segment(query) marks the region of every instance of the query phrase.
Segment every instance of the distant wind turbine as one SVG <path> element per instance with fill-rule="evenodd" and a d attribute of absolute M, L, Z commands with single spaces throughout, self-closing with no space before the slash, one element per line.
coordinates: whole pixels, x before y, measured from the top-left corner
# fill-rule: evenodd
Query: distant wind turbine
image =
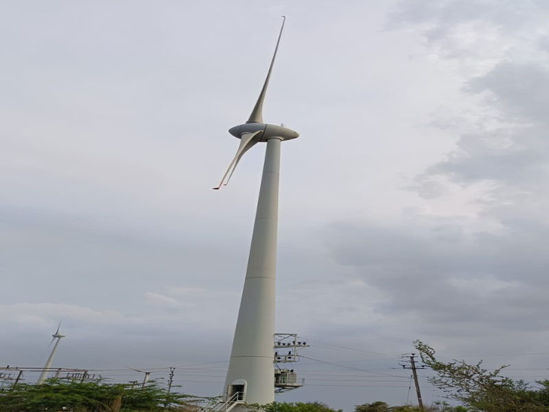
<path fill-rule="evenodd" d="M 59 333 L 61 323 L 60 321 L 58 327 L 56 331 L 52 336 L 52 340 L 50 343 L 50 345 L 57 339 L 53 348 L 48 358 L 40 376 L 36 384 L 42 384 L 46 380 L 47 374 L 51 366 L 55 353 L 60 341 L 64 336 Z"/>
<path fill-rule="evenodd" d="M 298 133 L 286 127 L 263 122 L 262 108 L 285 22 L 284 17 L 267 75 L 258 99 L 247 122 L 232 128 L 228 132 L 241 140 L 236 154 L 230 163 L 216 190 L 227 184 L 244 153 L 259 142 L 266 142 L 266 153 L 250 251 L 245 281 L 224 389 L 224 397 L 227 409 L 246 410 L 241 403 L 265 405 L 274 401 L 273 339 L 275 318 L 275 293 L 279 175 L 281 142 L 299 137 Z"/>

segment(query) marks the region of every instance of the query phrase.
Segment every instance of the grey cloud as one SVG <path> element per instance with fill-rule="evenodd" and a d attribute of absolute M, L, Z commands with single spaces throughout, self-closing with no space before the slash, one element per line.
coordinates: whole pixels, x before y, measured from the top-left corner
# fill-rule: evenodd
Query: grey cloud
<path fill-rule="evenodd" d="M 434 199 L 439 197 L 447 192 L 446 188 L 442 183 L 426 178 L 416 179 L 416 182 L 412 185 L 406 188 L 417 192 L 419 196 L 425 199 Z"/>
<path fill-rule="evenodd" d="M 459 136 L 456 150 L 448 155 L 447 159 L 428 168 L 424 174 L 418 176 L 416 189 L 421 196 L 421 187 L 430 181 L 430 177 L 438 175 L 445 176 L 457 182 L 467 184 L 483 181 L 492 181 L 495 185 L 491 192 L 492 198 L 490 206 L 499 209 L 507 202 L 512 202 L 517 208 L 515 213 L 520 213 L 520 205 L 531 200 L 537 203 L 547 201 L 545 194 L 547 187 L 547 163 L 549 159 L 549 141 L 547 133 L 547 118 L 545 108 L 549 106 L 549 70 L 540 64 L 519 64 L 503 62 L 485 75 L 471 81 L 467 90 L 472 93 L 487 93 L 491 97 L 484 103 L 497 110 L 502 125 L 494 130 L 480 130 Z M 534 195 L 538 200 L 533 200 L 529 194 Z"/>
<path fill-rule="evenodd" d="M 439 33 L 432 36 L 432 40 L 439 40 L 452 26 L 472 21 L 476 21 L 496 24 L 506 31 L 513 31 L 527 27 L 532 20 L 544 19 L 540 16 L 549 11 L 549 7 L 543 0 L 535 1 L 518 2 L 511 0 L 500 1 L 496 0 L 442 0 L 444 1 L 412 3 L 406 1 L 400 2 L 391 15 L 391 23 L 396 24 L 417 24 L 428 23 L 432 25 L 430 29 L 432 33 Z"/>
<path fill-rule="evenodd" d="M 505 61 L 499 64 L 486 74 L 470 82 L 469 89 L 473 92 L 490 92 L 494 99 L 492 102 L 503 111 L 506 121 L 515 119 L 520 122 L 532 122 L 545 124 L 549 122 L 546 109 L 549 104 L 549 67 L 540 62 L 525 63 Z"/>
<path fill-rule="evenodd" d="M 444 328 L 444 323 L 462 323 L 478 332 L 484 328 L 523 330 L 534 330 L 545 327 L 545 312 L 549 309 L 549 302 L 543 298 L 547 285 L 546 268 L 549 264 L 549 258 L 543 245 L 549 234 L 549 227 L 540 227 L 536 230 L 519 224 L 509 225 L 507 232 L 500 234 L 478 233 L 473 236 L 462 235 L 458 222 L 434 225 L 430 222 L 421 220 L 391 228 L 370 224 L 333 226 L 330 231 L 331 245 L 335 258 L 340 264 L 354 267 L 356 276 L 389 296 L 390 303 L 384 304 L 384 312 L 416 312 L 433 327 L 438 325 Z"/>
<path fill-rule="evenodd" d="M 513 184 L 520 184 L 531 179 L 539 179 L 540 175 L 545 173 L 544 167 L 549 151 L 546 152 L 546 144 L 540 140 L 540 144 L 534 144 L 529 147 L 524 145 L 521 138 L 526 136 L 509 135 L 508 130 L 498 130 L 490 132 L 464 135 L 460 137 L 457 145 L 459 150 L 451 154 L 447 160 L 432 166 L 426 172 L 418 181 L 422 182 L 425 176 L 443 174 L 457 181 L 470 182 L 485 180 L 492 180 L 500 183 Z M 494 139 L 501 141 L 502 145 L 495 148 L 493 144 Z M 504 146 L 510 136 L 512 143 L 508 146 Z M 525 134 L 534 132 L 530 130 L 523 130 Z"/>
<path fill-rule="evenodd" d="M 538 44 L 540 49 L 546 52 L 546 53 L 549 52 L 549 36 L 544 36 L 540 38 Z"/>
<path fill-rule="evenodd" d="M 165 289 L 174 288 L 175 295 L 181 287 L 194 287 L 209 279 L 221 288 L 237 289 L 237 285 L 231 285 L 227 273 L 238 271 L 242 263 L 237 260 L 241 254 L 238 250 L 227 248 L 218 252 L 218 256 L 223 256 L 223 263 L 209 259 L 211 248 L 215 246 L 217 240 L 210 238 L 202 239 L 185 233 L 175 236 L 157 231 L 137 231 L 122 224 L 108 224 L 104 226 L 98 220 L 22 209 L 16 212 L 9 208 L 0 208 L 0 267 L 6 288 L 13 290 L 25 290 L 25 302 L 39 302 L 45 292 L 65 303 L 96 305 L 106 308 L 134 310 L 140 307 L 146 293 L 163 293 Z M 5 296 L 4 302 L 19 301 L 18 296 Z M 203 307 L 203 314 L 210 312 L 213 307 Z M 231 260 L 236 266 L 231 269 Z"/>
<path fill-rule="evenodd" d="M 489 193 L 490 200 L 484 200 L 486 208 L 491 210 L 492 217 L 498 219 L 497 215 L 512 213 L 503 211 L 505 205 L 524 203 L 515 212 L 533 207 L 523 205 L 531 200 L 528 193 L 537 193 L 538 202 L 546 203 L 545 197 L 547 176 L 546 164 L 549 159 L 549 145 L 546 109 L 549 105 L 549 69 L 542 53 L 546 38 L 531 28 L 543 25 L 549 11 L 546 2 L 480 1 L 449 1 L 415 4 L 401 2 L 389 20 L 394 25 L 420 27 L 427 41 L 427 45 L 442 56 L 465 62 L 473 59 L 481 73 L 474 78 L 463 76 L 463 92 L 465 97 L 482 98 L 482 103 L 470 101 L 479 108 L 474 119 L 470 120 L 469 131 L 459 136 L 456 149 L 443 160 L 426 169 L 410 188 L 424 199 L 435 199 L 445 195 L 445 190 L 438 188 L 440 176 L 464 185 L 485 181 L 493 183 Z M 495 55 L 490 48 L 499 48 Z M 469 120 L 460 118 L 460 124 Z M 433 126 L 439 121 L 434 118 Z M 483 53 L 476 55 L 479 49 Z"/>

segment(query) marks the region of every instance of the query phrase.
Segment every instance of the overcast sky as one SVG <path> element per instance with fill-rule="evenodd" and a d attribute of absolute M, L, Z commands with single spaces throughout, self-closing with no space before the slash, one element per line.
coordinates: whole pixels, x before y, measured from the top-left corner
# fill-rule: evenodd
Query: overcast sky
<path fill-rule="evenodd" d="M 212 192 L 238 145 L 227 129 L 246 120 L 261 88 L 283 14 L 288 19 L 264 108 L 264 119 L 300 131 L 300 138 L 283 144 L 280 204 L 277 306 L 277 330 L 300 333 L 311 345 L 297 369 L 307 386 L 279 397 L 280 401 L 320 401 L 349 412 L 357 404 L 382 400 L 398 405 L 413 400 L 407 371 L 396 370 L 401 353 L 411 352 L 415 338 L 434 346 L 443 359 L 484 360 L 490 368 L 510 363 L 509 376 L 531 380 L 548 377 L 549 249 L 549 139 L 549 4 L 545 1 L 279 1 L 66 1 L 5 1 L 0 3 L 0 267 L 2 282 L 0 312 L 0 364 L 37 367 L 46 361 L 50 336 L 60 319 L 65 334 L 53 366 L 120 370 L 103 372 L 114 380 L 130 379 L 128 368 L 154 368 L 156 378 L 167 377 L 167 366 L 176 366 L 176 377 L 184 392 L 213 396 L 221 392 L 243 283 L 265 145 L 258 145 L 245 156 L 226 190 Z M 428 403 L 443 396 L 424 380 L 422 386 Z"/>

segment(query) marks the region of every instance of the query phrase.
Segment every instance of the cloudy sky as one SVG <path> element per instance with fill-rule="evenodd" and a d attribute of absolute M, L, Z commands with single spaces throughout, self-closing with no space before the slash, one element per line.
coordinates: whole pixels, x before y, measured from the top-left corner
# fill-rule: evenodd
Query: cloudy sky
<path fill-rule="evenodd" d="M 2 298 L 0 302 L 0 365 L 41 366 L 48 354 L 49 337 L 61 319 L 63 339 L 54 366 L 100 369 L 114 381 L 137 376 L 128 368 L 151 368 L 156 379 L 166 378 L 168 366 L 175 366 L 177 383 L 187 392 L 210 396 L 221 392 L 242 288 L 264 150 L 259 144 L 243 159 L 226 191 L 212 191 L 238 145 L 227 129 L 247 119 L 263 81 L 282 15 L 289 17 L 263 112 L 267 121 L 284 124 L 300 132 L 301 138 L 283 144 L 280 205 L 277 330 L 299 333 L 312 345 L 297 368 L 306 382 L 305 388 L 279 396 L 280 401 L 321 401 L 350 412 L 355 404 L 382 400 L 398 405 L 413 400 L 407 371 L 395 369 L 402 353 L 411 352 L 415 338 L 434 346 L 443 359 L 485 360 L 489 368 L 509 363 L 508 375 L 533 381 L 548 376 L 549 242 L 549 115 L 549 4 L 544 1 L 302 1 L 298 2 L 236 1 L 1 1 L 0 5 L 0 266 Z M 421 382 L 427 402 L 441 399 L 442 394 L 425 382 L 425 372 Z"/>

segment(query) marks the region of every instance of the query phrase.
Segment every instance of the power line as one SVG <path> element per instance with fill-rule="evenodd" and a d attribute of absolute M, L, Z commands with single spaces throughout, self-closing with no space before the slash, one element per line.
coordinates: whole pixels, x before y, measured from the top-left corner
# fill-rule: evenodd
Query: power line
<path fill-rule="evenodd" d="M 401 375 L 395 375 L 378 372 L 377 371 L 377 375 L 373 372 L 370 370 L 354 367 L 340 364 L 333 362 L 321 360 L 302 355 L 300 355 L 300 357 L 311 360 L 321 363 L 323 363 L 347 369 L 359 371 L 371 374 L 371 376 L 380 376 L 384 377 L 388 376 L 403 379 L 403 378 L 407 379 L 408 378 Z"/>
<path fill-rule="evenodd" d="M 410 379 L 408 387 L 407 395 L 406 400 L 406 404 L 409 404 L 409 399 L 411 388 L 412 383 L 413 375 L 410 375 Z"/>
<path fill-rule="evenodd" d="M 345 387 L 374 388 L 405 388 L 408 386 L 396 385 L 376 385 L 378 386 L 372 385 L 354 385 L 344 384 L 340 385 L 336 384 L 321 384 L 307 383 L 307 386 L 311 386 L 332 387 Z"/>
<path fill-rule="evenodd" d="M 393 359 L 395 355 L 396 354 L 389 354 L 380 352 L 361 349 L 349 347 L 347 346 L 330 344 L 321 341 L 320 346 L 332 347 L 335 348 L 340 349 L 344 349 L 357 352 L 375 354 L 381 355 L 384 357 L 388 359 Z M 319 341 L 315 340 L 315 346 L 318 346 Z"/>

